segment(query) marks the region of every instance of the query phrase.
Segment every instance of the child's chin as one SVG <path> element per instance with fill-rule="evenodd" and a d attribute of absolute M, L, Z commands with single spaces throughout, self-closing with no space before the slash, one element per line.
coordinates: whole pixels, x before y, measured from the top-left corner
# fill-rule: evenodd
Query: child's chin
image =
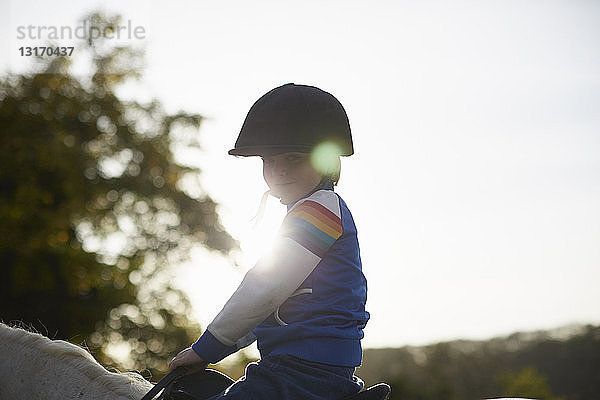
<path fill-rule="evenodd" d="M 290 203 L 292 201 L 286 196 L 275 196 L 279 199 L 280 203 L 286 205 Z"/>
<path fill-rule="evenodd" d="M 277 195 L 276 198 L 278 198 L 281 204 L 287 205 L 293 202 L 293 200 L 290 196 L 282 195 Z"/>
<path fill-rule="evenodd" d="M 294 203 L 301 198 L 303 197 L 296 194 L 286 193 L 279 193 L 271 191 L 271 195 L 274 197 L 278 198 L 281 204 L 288 205 Z"/>

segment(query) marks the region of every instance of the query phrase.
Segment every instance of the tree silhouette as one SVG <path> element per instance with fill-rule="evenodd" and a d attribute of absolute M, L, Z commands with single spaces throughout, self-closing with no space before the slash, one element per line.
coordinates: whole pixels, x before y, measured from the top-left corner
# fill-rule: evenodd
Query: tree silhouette
<path fill-rule="evenodd" d="M 383 380 L 392 386 L 391 399 L 411 399 L 415 400 L 456 398 L 469 400 L 515 396 L 540 399 L 562 399 L 577 400 L 600 398 L 600 326 L 573 325 L 549 331 L 527 332 L 517 332 L 508 336 L 482 341 L 459 340 L 423 346 L 410 346 L 394 349 L 364 349 L 363 365 L 356 372 L 369 386 Z"/>
<path fill-rule="evenodd" d="M 543 375 L 539 373 L 535 367 L 526 367 L 517 373 L 513 372 L 508 372 L 501 375 L 498 379 L 503 389 L 503 393 L 507 396 L 515 396 L 531 398 L 536 398 L 548 400 L 562 400 L 562 398 L 553 395 L 549 386 L 547 378 Z"/>
<path fill-rule="evenodd" d="M 0 318 L 7 323 L 18 321 L 52 337 L 86 343 L 102 363 L 111 363 L 106 350 L 118 345 L 131 349 L 131 362 L 124 367 L 164 372 L 167 359 L 197 336 L 200 328 L 189 320 L 190 306 L 186 297 L 172 286 L 168 268 L 185 259 L 191 246 L 199 244 L 226 255 L 238 245 L 221 226 L 214 201 L 207 195 L 194 195 L 182 185 L 185 179 L 197 176 L 199 169 L 176 163 L 173 151 L 175 146 L 198 148 L 197 133 L 202 117 L 183 112 L 172 115 L 166 113 L 157 100 L 147 104 L 121 100 L 114 91 L 128 79 L 140 76 L 141 52 L 127 47 L 111 47 L 107 40 L 99 38 L 83 43 L 80 50 L 90 55 L 91 71 L 89 79 L 72 76 L 69 58 L 59 57 L 43 60 L 38 74 L 9 75 L 0 80 Z M 118 25 L 121 18 L 94 13 L 87 17 L 91 25 L 105 28 Z"/>

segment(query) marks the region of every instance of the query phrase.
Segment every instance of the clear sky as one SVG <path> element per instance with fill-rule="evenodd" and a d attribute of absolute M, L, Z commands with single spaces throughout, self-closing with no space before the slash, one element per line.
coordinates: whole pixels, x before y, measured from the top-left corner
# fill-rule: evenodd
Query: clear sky
<path fill-rule="evenodd" d="M 599 1 L 518 0 L 514 1 L 181 1 L 13 1 L 0 0 L 0 58 L 3 68 L 19 69 L 25 59 L 17 54 L 18 47 L 36 42 L 16 39 L 18 25 L 75 25 L 78 19 L 95 8 L 123 14 L 123 21 L 144 27 L 145 39 L 128 41 L 146 48 L 146 69 L 141 84 L 124 89 L 123 95 L 143 99 L 157 97 L 171 113 L 182 109 L 208 117 L 200 130 L 204 151 L 202 158 L 182 153 L 178 156 L 202 167 L 201 183 L 221 205 L 221 215 L 229 231 L 241 240 L 246 255 L 238 258 L 238 268 L 199 249 L 190 263 L 180 268 L 180 282 L 194 303 L 197 318 L 207 325 L 255 259 L 261 236 L 250 229 L 250 221 L 265 189 L 258 160 L 227 157 L 251 103 L 271 88 L 289 82 L 315 85 L 332 93 L 345 105 L 353 131 L 356 155 L 343 160 L 341 182 L 336 190 L 347 202 L 357 223 L 364 270 L 369 282 L 368 309 L 372 315 L 364 342 L 367 347 L 398 346 L 461 338 L 484 338 L 519 330 L 550 328 L 569 323 L 600 323 L 600 13 Z M 262 232 L 274 231 L 285 209 L 271 198 Z"/>

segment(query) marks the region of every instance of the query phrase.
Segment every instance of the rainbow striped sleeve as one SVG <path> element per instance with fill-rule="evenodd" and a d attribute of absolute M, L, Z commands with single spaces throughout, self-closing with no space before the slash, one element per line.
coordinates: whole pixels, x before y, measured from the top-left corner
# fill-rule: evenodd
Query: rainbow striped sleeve
<path fill-rule="evenodd" d="M 322 258 L 332 245 L 342 234 L 342 225 L 340 217 L 329 209 L 318 202 L 308 199 L 303 201 L 291 210 L 286 216 L 282 224 L 280 233 L 284 236 L 289 237 L 316 255 Z"/>

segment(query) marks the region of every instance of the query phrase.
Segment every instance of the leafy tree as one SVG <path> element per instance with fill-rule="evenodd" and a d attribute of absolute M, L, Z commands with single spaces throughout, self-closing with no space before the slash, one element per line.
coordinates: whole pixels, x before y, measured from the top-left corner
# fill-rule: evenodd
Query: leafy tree
<path fill-rule="evenodd" d="M 224 255 L 237 248 L 237 243 L 221 226 L 214 201 L 200 190 L 190 191 L 186 183 L 198 176 L 199 169 L 176 162 L 173 149 L 179 146 L 198 149 L 197 133 L 202 117 L 187 113 L 167 114 L 157 100 L 147 104 L 121 100 L 114 92 L 129 79 L 140 76 L 141 52 L 128 48 L 111 47 L 109 42 L 99 38 L 85 43 L 76 52 L 90 55 L 90 79 L 76 78 L 70 71 L 70 59 L 58 57 L 42 63 L 38 73 L 6 76 L 0 82 L 0 317 L 5 323 L 19 321 L 52 337 L 86 342 L 102 363 L 111 364 L 107 351 L 120 345 L 131 350 L 131 362 L 121 366 L 164 373 L 166 361 L 178 350 L 188 345 L 199 334 L 199 327 L 189 319 L 190 305 L 184 294 L 172 287 L 169 267 L 185 259 L 191 246 L 198 243 Z M 105 17 L 96 13 L 87 17 L 92 25 L 105 29 L 119 25 L 119 17 Z"/>
<path fill-rule="evenodd" d="M 513 372 L 509 372 L 504 374 L 499 377 L 499 381 L 504 389 L 503 392 L 506 396 L 513 396 L 551 400 L 562 400 L 562 398 L 554 396 L 552 393 L 546 377 L 538 372 L 536 368 L 532 367 L 526 367 L 517 373 Z"/>

